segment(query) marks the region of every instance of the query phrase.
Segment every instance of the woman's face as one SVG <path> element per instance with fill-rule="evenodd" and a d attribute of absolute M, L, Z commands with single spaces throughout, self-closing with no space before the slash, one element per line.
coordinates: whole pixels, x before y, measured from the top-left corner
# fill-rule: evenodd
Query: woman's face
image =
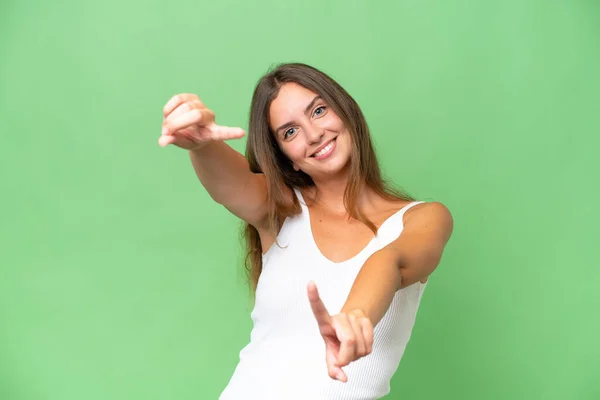
<path fill-rule="evenodd" d="M 322 180 L 339 173 L 349 164 L 351 152 L 351 136 L 345 125 L 324 100 L 315 93 L 296 83 L 286 83 L 281 87 L 277 96 L 270 104 L 270 126 L 281 149 L 291 162 L 296 170 L 301 170 L 314 179 Z"/>

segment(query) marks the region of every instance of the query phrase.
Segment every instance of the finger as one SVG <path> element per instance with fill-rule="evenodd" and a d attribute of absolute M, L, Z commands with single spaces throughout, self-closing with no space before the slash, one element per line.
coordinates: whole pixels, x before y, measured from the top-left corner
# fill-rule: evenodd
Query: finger
<path fill-rule="evenodd" d="M 319 295 L 316 285 L 313 281 L 310 281 L 307 286 L 307 290 L 310 304 L 312 311 L 318 323 L 321 332 L 322 334 L 325 328 L 330 326 L 332 322 L 331 317 L 328 312 Z"/>
<path fill-rule="evenodd" d="M 161 135 L 158 140 L 158 142 L 161 147 L 165 147 L 171 144 L 175 143 L 176 139 L 174 136 Z"/>
<path fill-rule="evenodd" d="M 328 370 L 329 375 L 331 378 L 339 380 L 343 382 L 347 382 L 348 379 L 346 373 L 341 369 L 343 368 L 333 365 L 335 366 L 331 366 Z"/>
<path fill-rule="evenodd" d="M 366 355 L 367 353 L 367 346 L 363 331 L 362 325 L 356 316 L 350 313 L 349 317 L 349 321 L 355 336 L 356 340 L 356 353 L 355 355 L 357 359 Z"/>
<path fill-rule="evenodd" d="M 202 125 L 202 121 L 205 120 L 210 119 L 212 115 L 209 110 L 205 109 L 202 110 L 198 109 L 193 109 L 163 124 L 162 135 L 169 135 L 173 134 L 179 130 L 183 129 L 195 124 Z"/>
<path fill-rule="evenodd" d="M 172 111 L 180 104 L 186 101 L 198 99 L 197 95 L 189 93 L 181 93 L 183 94 L 178 94 L 170 98 L 163 108 L 163 116 L 168 115 Z"/>
<path fill-rule="evenodd" d="M 371 321 L 367 318 L 357 318 L 362 328 L 363 336 L 365 340 L 367 354 L 370 354 L 372 352 L 374 337 L 374 330 Z"/>
<path fill-rule="evenodd" d="M 193 146 L 198 144 L 198 140 L 194 140 L 194 139 L 182 134 L 176 134 L 174 135 L 162 135 L 159 139 L 159 144 L 161 147 L 165 147 L 171 144 L 185 149 L 189 149 Z"/>
<path fill-rule="evenodd" d="M 334 319 L 334 327 L 340 342 L 340 349 L 336 365 L 341 367 L 347 365 L 352 361 L 356 359 L 356 339 L 354 332 L 346 314 L 340 314 L 339 318 Z"/>
<path fill-rule="evenodd" d="M 168 114 L 164 116 L 163 124 L 167 123 L 181 115 L 193 109 L 197 109 L 201 110 L 206 108 L 201 101 L 197 99 L 194 99 L 183 102 L 176 106 L 174 110 L 173 110 Z"/>
<path fill-rule="evenodd" d="M 245 135 L 245 131 L 241 128 L 237 127 L 230 127 L 213 124 L 209 128 L 213 134 L 213 140 L 224 140 L 237 139 L 241 138 Z"/>
<path fill-rule="evenodd" d="M 337 346 L 328 347 L 326 353 L 326 362 L 327 366 L 328 374 L 331 378 L 343 381 L 347 381 L 347 377 L 342 368 L 336 365 L 335 364 L 337 354 L 337 350 L 333 348 Z"/>

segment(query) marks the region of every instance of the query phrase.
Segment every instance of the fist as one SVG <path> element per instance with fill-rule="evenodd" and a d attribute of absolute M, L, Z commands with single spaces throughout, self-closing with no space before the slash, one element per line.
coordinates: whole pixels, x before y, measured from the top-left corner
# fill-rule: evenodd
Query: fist
<path fill-rule="evenodd" d="M 159 145 L 163 147 L 172 144 L 185 149 L 194 150 L 202 147 L 212 141 L 235 139 L 243 137 L 246 134 L 242 128 L 221 126 L 215 123 L 215 116 L 213 112 L 204 105 L 197 95 L 185 93 L 173 96 L 166 104 L 163 109 L 163 120 L 161 136 L 158 141 Z"/>

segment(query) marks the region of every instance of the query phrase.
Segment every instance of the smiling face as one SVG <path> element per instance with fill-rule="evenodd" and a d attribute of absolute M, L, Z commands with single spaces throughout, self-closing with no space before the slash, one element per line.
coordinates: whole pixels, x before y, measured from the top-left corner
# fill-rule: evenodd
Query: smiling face
<path fill-rule="evenodd" d="M 276 97 L 271 103 L 269 111 L 269 123 L 272 131 L 280 148 L 293 165 L 295 170 L 301 170 L 314 179 L 320 180 L 346 172 L 349 164 L 351 152 L 351 136 L 343 122 L 328 104 L 315 93 L 308 89 L 296 83 L 285 83 L 280 89 Z"/>

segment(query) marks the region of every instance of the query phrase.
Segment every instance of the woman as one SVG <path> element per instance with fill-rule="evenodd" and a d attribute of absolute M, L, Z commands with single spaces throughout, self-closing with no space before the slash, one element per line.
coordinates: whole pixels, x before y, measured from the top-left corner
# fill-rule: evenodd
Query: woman
<path fill-rule="evenodd" d="M 452 232 L 453 220 L 447 208 L 439 202 L 421 202 L 391 188 L 382 180 L 366 122 L 358 105 L 342 87 L 327 75 L 305 64 L 282 64 L 261 78 L 252 98 L 246 158 L 223 141 L 244 137 L 243 129 L 216 125 L 214 113 L 194 94 L 179 94 L 165 104 L 161 146 L 172 144 L 188 150 L 196 174 L 213 199 L 246 222 L 249 280 L 255 292 L 255 304 L 251 316 L 254 323 L 250 343 L 240 351 L 240 363 L 219 399 L 377 399 L 389 393 L 389 383 L 398 366 L 410 336 L 420 299 L 429 276 L 437 266 Z"/>

